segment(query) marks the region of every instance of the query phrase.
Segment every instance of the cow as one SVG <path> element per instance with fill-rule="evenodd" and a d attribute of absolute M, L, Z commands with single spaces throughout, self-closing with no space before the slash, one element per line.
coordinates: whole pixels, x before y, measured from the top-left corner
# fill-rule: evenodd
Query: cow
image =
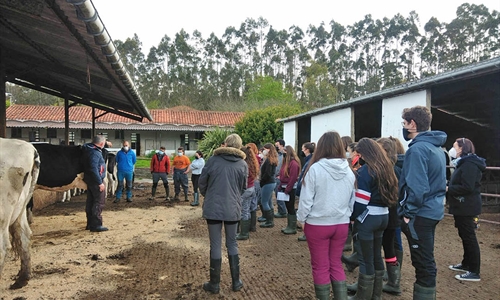
<path fill-rule="evenodd" d="M 17 289 L 26 285 L 30 279 L 31 273 L 31 255 L 30 251 L 31 237 L 31 230 L 27 218 L 26 206 L 32 195 L 39 175 L 40 167 L 40 157 L 36 149 L 30 144 L 24 141 L 12 139 L 6 139 L 0 138 L 0 231 L 0 278 L 3 269 L 5 258 L 9 249 L 13 248 L 16 254 L 20 257 L 21 263 L 21 268 L 14 283 L 9 287 L 12 289 Z M 9 231 L 12 238 L 12 243 L 10 240 Z"/>
<path fill-rule="evenodd" d="M 116 153 L 112 152 L 108 152 L 107 155 L 106 163 L 107 167 L 107 196 L 109 195 L 114 196 L 116 191 L 117 185 L 118 184 L 117 177 L 116 155 Z"/>

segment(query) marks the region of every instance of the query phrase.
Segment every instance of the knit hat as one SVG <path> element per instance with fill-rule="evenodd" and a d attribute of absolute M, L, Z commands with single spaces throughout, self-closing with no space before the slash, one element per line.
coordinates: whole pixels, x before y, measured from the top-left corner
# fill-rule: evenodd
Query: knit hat
<path fill-rule="evenodd" d="M 238 149 L 240 149 L 242 146 L 242 141 L 241 137 L 237 134 L 229 134 L 231 135 L 227 136 L 224 142 L 227 148 L 228 147 L 232 147 Z"/>

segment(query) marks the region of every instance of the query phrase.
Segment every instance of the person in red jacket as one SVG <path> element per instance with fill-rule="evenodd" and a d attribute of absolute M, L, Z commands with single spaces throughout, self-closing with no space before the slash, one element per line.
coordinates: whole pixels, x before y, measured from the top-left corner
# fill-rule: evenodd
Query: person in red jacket
<path fill-rule="evenodd" d="M 280 186 L 278 190 L 285 193 L 290 198 L 285 203 L 288 212 L 287 217 L 287 227 L 282 229 L 281 232 L 285 234 L 296 234 L 297 222 L 297 218 L 295 208 L 295 192 L 297 185 L 298 178 L 301 168 L 301 164 L 299 159 L 296 153 L 293 148 L 289 145 L 285 146 L 285 151 L 282 166 L 280 170 Z"/>
<path fill-rule="evenodd" d="M 166 201 L 170 201 L 169 194 L 169 188 L 167 175 L 168 175 L 170 168 L 170 157 L 165 154 L 165 147 L 161 146 L 159 151 L 152 157 L 150 165 L 150 170 L 153 178 L 152 193 L 152 197 L 149 198 L 149 200 L 154 200 L 157 187 L 159 179 L 161 178 L 166 191 Z"/>

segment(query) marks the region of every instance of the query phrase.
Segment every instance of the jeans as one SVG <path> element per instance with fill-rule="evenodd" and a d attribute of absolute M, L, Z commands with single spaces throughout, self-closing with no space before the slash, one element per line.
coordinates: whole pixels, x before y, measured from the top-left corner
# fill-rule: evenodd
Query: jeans
<path fill-rule="evenodd" d="M 406 236 L 408 241 L 412 263 L 415 269 L 416 283 L 423 287 L 435 287 L 437 271 L 434 255 L 434 247 L 435 229 L 439 221 L 417 216 L 413 219 L 410 219 L 408 225 L 404 220 L 401 224 L 402 231 Z"/>
<path fill-rule="evenodd" d="M 261 195 L 261 191 L 260 182 L 257 180 L 254 181 L 255 193 L 254 198 L 252 199 L 250 207 L 250 211 L 256 211 L 258 208 L 258 204 L 262 203 L 261 202 L 260 199 Z"/>
<path fill-rule="evenodd" d="M 344 224 L 321 226 L 308 224 L 306 223 L 304 227 L 304 233 L 307 237 L 307 242 L 310 252 L 312 272 L 314 284 L 321 285 L 328 284 L 332 281 L 344 281 L 346 278 L 341 259 L 343 249 L 348 233 L 348 224 Z"/>
<path fill-rule="evenodd" d="M 210 244 L 210 259 L 221 259 L 222 257 L 221 244 L 222 246 L 222 225 L 224 225 L 226 241 L 226 246 L 228 255 L 238 255 L 238 247 L 236 238 L 237 232 L 237 226 L 238 222 L 235 221 L 231 222 L 226 222 L 215 220 L 207 220 Z"/>
<path fill-rule="evenodd" d="M 175 192 L 176 195 L 180 194 L 180 188 L 182 184 L 184 194 L 187 195 L 188 191 L 188 175 L 183 173 L 188 169 L 174 169 L 174 173 L 173 176 Z"/>
<path fill-rule="evenodd" d="M 118 186 L 116 192 L 116 197 L 117 199 L 121 199 L 122 194 L 124 185 L 123 184 L 124 179 L 126 183 L 126 195 L 129 200 L 132 196 L 132 188 L 133 172 L 127 172 L 119 171 L 117 172 L 118 182 Z"/>
<path fill-rule="evenodd" d="M 480 250 L 476 235 L 474 220 L 473 221 L 474 216 L 458 216 L 454 215 L 455 226 L 458 230 L 459 235 L 462 241 L 464 252 L 463 256 L 462 265 L 468 269 L 471 272 L 478 274 L 480 274 Z"/>
<path fill-rule="evenodd" d="M 251 188 L 247 188 L 244 192 L 241 197 L 242 201 L 242 207 L 241 220 L 249 220 L 250 218 L 250 210 L 251 202 L 255 197 L 255 189 L 256 188 L 252 187 Z"/>
<path fill-rule="evenodd" d="M 361 255 L 358 255 L 359 265 L 359 272 L 366 275 L 374 275 L 376 270 L 384 270 L 385 266 L 381 253 L 382 241 L 383 233 L 388 223 L 388 214 L 384 215 L 368 215 L 361 224 L 357 219 L 354 224 L 358 237 L 359 242 L 361 246 Z"/>
<path fill-rule="evenodd" d="M 272 210 L 273 210 L 273 208 L 272 195 L 276 185 L 276 183 L 269 183 L 261 187 L 261 204 L 263 208 L 265 211 Z"/>

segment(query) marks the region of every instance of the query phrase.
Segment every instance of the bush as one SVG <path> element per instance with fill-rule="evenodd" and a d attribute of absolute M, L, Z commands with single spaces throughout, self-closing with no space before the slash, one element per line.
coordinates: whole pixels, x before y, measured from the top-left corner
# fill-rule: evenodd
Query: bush
<path fill-rule="evenodd" d="M 260 146 L 269 142 L 273 143 L 278 139 L 283 137 L 283 122 L 276 122 L 277 119 L 285 118 L 294 115 L 301 113 L 303 111 L 298 104 L 295 105 L 291 105 L 273 106 L 262 109 L 247 112 L 241 120 L 235 124 L 235 132 L 240 135 L 244 144 L 252 142 Z"/>
<path fill-rule="evenodd" d="M 228 135 L 232 133 L 232 131 L 224 129 L 218 127 L 212 131 L 205 131 L 203 138 L 199 143 L 198 148 L 203 154 L 206 161 L 213 155 L 213 151 L 219 147 L 225 140 Z"/>

